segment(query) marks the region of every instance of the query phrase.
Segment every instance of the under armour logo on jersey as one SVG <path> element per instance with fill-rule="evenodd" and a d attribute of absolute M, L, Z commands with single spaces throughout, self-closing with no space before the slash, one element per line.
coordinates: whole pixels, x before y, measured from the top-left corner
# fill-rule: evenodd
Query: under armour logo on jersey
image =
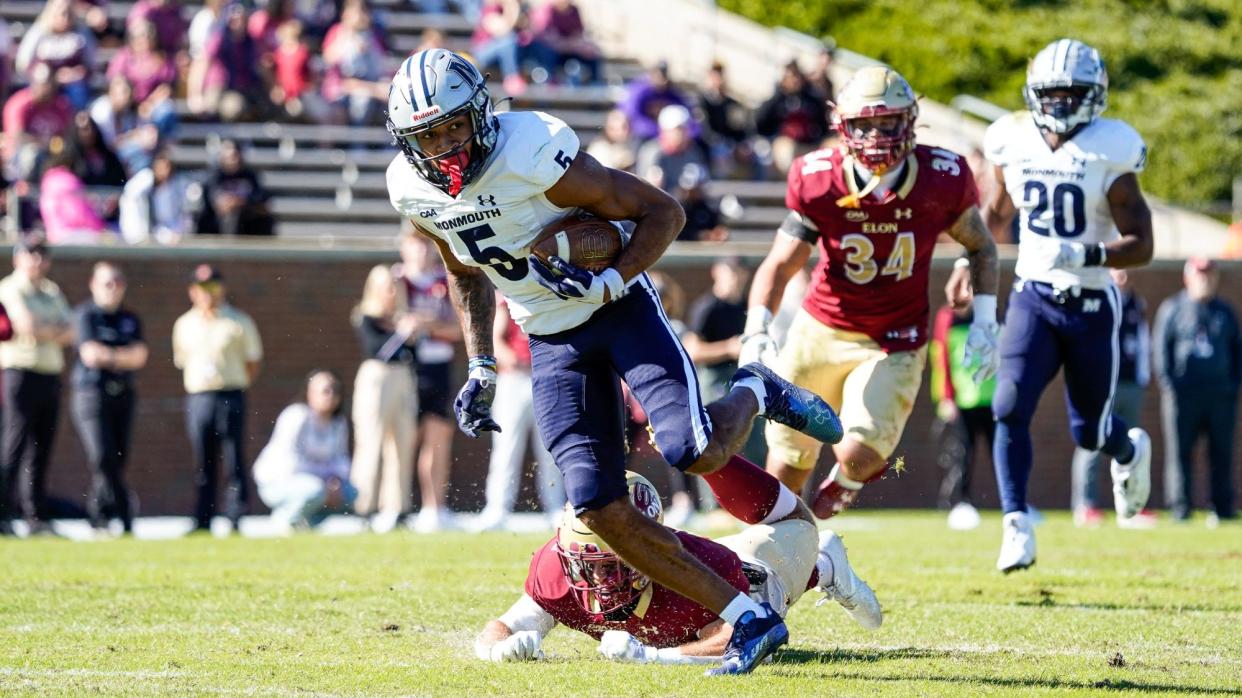
<path fill-rule="evenodd" d="M 496 206 L 495 195 L 483 195 L 481 194 L 477 196 L 478 202 L 480 206 Z"/>
<path fill-rule="evenodd" d="M 1102 302 L 1101 299 L 1084 299 L 1082 309 L 1084 313 L 1095 313 L 1100 311 Z"/>
<path fill-rule="evenodd" d="M 902 209 L 894 209 L 894 218 L 897 220 L 908 219 L 912 219 L 912 208 L 906 208 Z"/>

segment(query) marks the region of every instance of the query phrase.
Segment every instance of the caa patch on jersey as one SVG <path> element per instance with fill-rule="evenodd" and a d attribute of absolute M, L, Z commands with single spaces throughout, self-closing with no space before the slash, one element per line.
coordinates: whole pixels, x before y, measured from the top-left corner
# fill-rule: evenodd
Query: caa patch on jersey
<path fill-rule="evenodd" d="M 1001 168 L 1007 191 L 1019 214 L 1019 256 L 1016 271 L 1021 278 L 1068 286 L 1079 285 L 1090 288 L 1104 288 L 1111 284 L 1107 269 L 1098 267 L 1075 270 L 1055 270 L 1042 267 L 1038 260 L 1046 260 L 1046 255 L 1035 254 L 1036 248 L 1047 240 L 1085 243 L 1109 242 L 1118 236 L 1107 197 L 1110 186 L 1122 175 L 1141 172 L 1146 165 L 1147 149 L 1140 135 L 1125 122 L 1098 117 L 1054 151 L 1049 148 L 1041 132 L 1028 112 L 1017 112 L 1000 119 L 989 127 L 984 137 L 984 153 L 989 161 Z"/>

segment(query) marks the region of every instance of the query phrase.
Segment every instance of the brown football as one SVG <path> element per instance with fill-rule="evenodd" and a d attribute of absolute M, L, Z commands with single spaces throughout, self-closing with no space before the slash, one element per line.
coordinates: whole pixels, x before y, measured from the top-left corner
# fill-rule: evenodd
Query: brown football
<path fill-rule="evenodd" d="M 555 255 L 579 267 L 597 273 L 607 268 L 613 263 L 623 247 L 620 231 L 615 225 L 590 213 L 579 211 L 570 214 L 547 225 L 536 237 L 531 246 L 531 254 L 544 261 Z"/>

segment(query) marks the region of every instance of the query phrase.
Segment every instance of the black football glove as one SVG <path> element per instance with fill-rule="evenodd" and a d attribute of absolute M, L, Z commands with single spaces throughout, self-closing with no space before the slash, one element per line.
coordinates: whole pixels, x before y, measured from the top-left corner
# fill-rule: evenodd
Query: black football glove
<path fill-rule="evenodd" d="M 495 396 L 497 376 L 496 371 L 496 358 L 489 356 L 481 355 L 470 358 L 468 379 L 457 395 L 454 404 L 454 411 L 461 431 L 471 438 L 477 438 L 480 432 L 489 431 L 500 432 L 501 428 L 491 417 L 491 407 Z"/>

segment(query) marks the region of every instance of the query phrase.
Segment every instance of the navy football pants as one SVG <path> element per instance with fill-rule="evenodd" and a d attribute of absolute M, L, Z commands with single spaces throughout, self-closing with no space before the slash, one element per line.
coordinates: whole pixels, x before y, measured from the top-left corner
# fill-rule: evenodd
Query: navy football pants
<path fill-rule="evenodd" d="M 1065 372 L 1066 397 L 1072 435 L 1079 447 L 1113 454 L 1125 451 L 1126 426 L 1111 413 L 1119 359 L 1117 334 L 1120 320 L 1121 301 L 1115 287 L 1104 290 L 1082 290 L 1076 295 L 1041 282 L 1019 281 L 1010 296 L 1005 325 L 1000 342 L 1001 360 L 992 408 L 997 421 L 994 448 L 994 463 L 1004 512 L 1026 511 L 1027 486 L 1033 462 L 1030 424 L 1043 391 L 1063 365 Z"/>
<path fill-rule="evenodd" d="M 620 378 L 624 380 L 648 416 L 659 451 L 672 466 L 684 471 L 701 456 L 711 436 L 711 425 L 699 391 L 695 368 L 663 311 L 658 295 L 645 275 L 623 297 L 601 308 L 586 323 L 564 332 L 530 337 L 535 418 L 541 435 L 562 474 L 567 497 L 578 513 L 597 509 L 625 495 L 626 444 Z"/>

